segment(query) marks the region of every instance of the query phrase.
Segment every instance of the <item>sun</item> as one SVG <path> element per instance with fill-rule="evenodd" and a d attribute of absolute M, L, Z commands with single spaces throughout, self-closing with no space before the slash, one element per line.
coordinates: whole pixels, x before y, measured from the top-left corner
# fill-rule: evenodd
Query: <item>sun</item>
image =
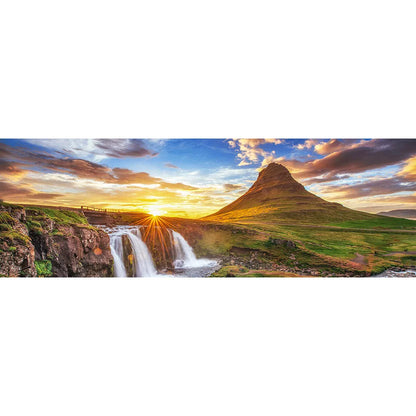
<path fill-rule="evenodd" d="M 160 208 L 156 207 L 152 207 L 148 209 L 149 214 L 156 217 L 157 216 L 161 216 L 165 214 L 167 212 L 165 211 L 164 211 Z"/>

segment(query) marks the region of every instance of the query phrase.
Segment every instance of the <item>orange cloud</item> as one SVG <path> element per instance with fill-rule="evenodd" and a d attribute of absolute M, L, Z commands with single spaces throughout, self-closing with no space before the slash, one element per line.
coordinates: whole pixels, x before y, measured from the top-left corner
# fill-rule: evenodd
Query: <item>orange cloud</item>
<path fill-rule="evenodd" d="M 416 182 L 416 156 L 414 156 L 406 161 L 406 165 L 404 167 L 398 174 L 404 177 L 408 180 L 415 180 Z"/>

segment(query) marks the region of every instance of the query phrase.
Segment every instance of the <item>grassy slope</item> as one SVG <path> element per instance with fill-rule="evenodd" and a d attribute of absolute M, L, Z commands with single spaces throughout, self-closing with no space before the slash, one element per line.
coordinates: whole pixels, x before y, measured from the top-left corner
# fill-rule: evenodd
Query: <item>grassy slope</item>
<path fill-rule="evenodd" d="M 277 215 L 275 211 L 251 217 L 244 217 L 233 225 L 237 227 L 242 227 L 257 233 L 253 238 L 238 239 L 237 234 L 232 234 L 213 237 L 208 235 L 199 244 L 198 251 L 202 252 L 213 247 L 218 254 L 223 254 L 232 246 L 247 247 L 264 250 L 269 253 L 282 263 L 291 266 L 283 249 L 278 247 L 271 249 L 266 245 L 268 237 L 290 240 L 296 242 L 298 249 L 295 254 L 296 262 L 301 266 L 315 268 L 319 270 L 333 269 L 336 274 L 342 268 L 361 274 L 371 274 L 378 273 L 389 267 L 407 267 L 416 266 L 416 256 L 412 252 L 416 252 L 416 221 L 390 217 L 379 216 L 363 213 L 363 216 L 334 222 L 331 216 L 324 221 L 319 214 L 319 221 L 313 221 L 313 215 L 301 221 L 294 221 L 286 215 Z M 258 273 L 258 271 L 246 271 L 239 274 L 251 273 Z M 262 271 L 266 276 L 270 272 Z M 220 270 L 219 275 L 225 272 Z M 327 267 L 320 263 L 326 263 Z M 227 224 L 232 225 L 228 220 Z"/>

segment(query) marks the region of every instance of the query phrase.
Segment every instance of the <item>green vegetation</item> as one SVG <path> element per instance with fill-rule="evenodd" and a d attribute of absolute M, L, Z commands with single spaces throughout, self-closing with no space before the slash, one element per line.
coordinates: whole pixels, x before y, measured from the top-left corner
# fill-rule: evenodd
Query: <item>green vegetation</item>
<path fill-rule="evenodd" d="M 74 224 L 88 224 L 87 219 L 83 215 L 73 211 L 48 208 L 38 207 L 32 207 L 26 207 L 26 208 L 31 217 L 30 219 L 40 220 L 50 218 L 58 224 L 63 224 L 67 225 Z"/>
<path fill-rule="evenodd" d="M 6 224 L 13 225 L 15 221 L 14 220 L 10 215 L 8 212 L 4 211 L 0 211 L 0 223 L 2 224 Z"/>
<path fill-rule="evenodd" d="M 64 236 L 64 233 L 58 230 L 59 229 L 54 229 L 51 234 L 57 236 Z"/>
<path fill-rule="evenodd" d="M 361 228 L 365 229 L 369 228 L 400 229 L 416 229 L 416 221 L 402 218 L 389 217 L 381 216 L 377 216 L 371 219 L 363 220 L 357 220 L 331 223 L 330 225 L 347 228 Z"/>
<path fill-rule="evenodd" d="M 11 231 L 13 229 L 11 225 L 4 223 L 0 223 L 0 232 L 3 231 Z"/>
<path fill-rule="evenodd" d="M 50 260 L 36 260 L 35 262 L 35 266 L 38 278 L 39 277 L 48 277 L 52 276 L 52 264 Z"/>
<path fill-rule="evenodd" d="M 9 248 L 8 248 L 10 252 L 15 252 L 17 248 L 14 246 L 9 246 Z"/>
<path fill-rule="evenodd" d="M 32 232 L 36 234 L 42 234 L 43 229 L 39 221 L 29 220 L 26 221 L 26 225 L 27 227 L 29 232 Z"/>
<path fill-rule="evenodd" d="M 350 222 L 347 229 L 337 226 L 319 226 L 300 224 L 281 224 L 270 221 L 258 222 L 256 217 L 255 222 L 241 224 L 223 223 L 200 223 L 201 228 L 200 237 L 192 245 L 197 256 L 212 256 L 226 259 L 225 266 L 213 274 L 213 276 L 225 276 L 229 273 L 239 276 L 281 276 L 310 274 L 314 272 L 325 275 L 349 275 L 362 276 L 379 273 L 388 268 L 395 267 L 416 267 L 416 232 L 410 228 L 394 230 L 386 227 L 374 228 L 354 228 Z M 231 256 L 237 257 L 248 270 L 239 270 L 237 266 L 226 266 Z M 284 271 L 272 271 L 275 265 Z M 390 227 L 389 217 L 386 225 Z M 408 221 L 412 226 L 416 222 Z M 381 222 L 372 222 L 372 226 Z M 285 240 L 293 243 L 285 244 Z M 252 262 L 253 253 L 256 258 Z"/>
<path fill-rule="evenodd" d="M 0 233 L 0 240 L 5 241 L 9 243 L 9 245 L 16 245 L 20 244 L 27 245 L 30 241 L 29 237 L 23 234 L 16 231 L 3 231 L 1 232 Z"/>
<path fill-rule="evenodd" d="M 24 207 L 22 205 L 10 203 L 5 202 L 0 200 L 0 206 L 9 207 L 13 209 L 23 209 Z"/>
<path fill-rule="evenodd" d="M 35 207 L 31 206 L 26 208 L 27 217 L 26 220 L 26 225 L 30 233 L 39 235 L 44 233 L 49 229 L 50 223 L 46 227 L 45 223 L 49 220 L 51 220 L 58 225 L 77 225 L 78 227 L 95 228 L 88 224 L 87 220 L 83 215 L 73 211 L 39 207 Z M 58 236 L 63 236 L 65 235 L 63 231 L 56 228 L 51 232 L 51 235 Z"/>

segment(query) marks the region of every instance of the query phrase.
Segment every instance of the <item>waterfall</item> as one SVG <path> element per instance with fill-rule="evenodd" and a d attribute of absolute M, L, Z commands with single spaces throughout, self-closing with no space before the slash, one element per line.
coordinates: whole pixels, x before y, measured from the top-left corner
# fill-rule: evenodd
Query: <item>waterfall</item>
<path fill-rule="evenodd" d="M 175 231 L 171 230 L 172 235 L 175 254 L 174 267 L 177 268 L 188 268 L 209 266 L 215 264 L 216 262 L 212 260 L 206 259 L 197 259 L 194 253 L 192 247 L 188 243 L 183 237 L 182 235 Z"/>
<path fill-rule="evenodd" d="M 110 247 L 114 262 L 114 273 L 115 277 L 127 277 L 127 273 L 123 258 L 123 249 L 122 236 L 126 235 L 130 242 L 133 254 L 134 270 L 134 277 L 153 277 L 157 275 L 157 272 L 150 253 L 146 244 L 142 241 L 141 234 L 139 227 L 120 226 L 109 232 L 110 240 Z"/>
<path fill-rule="evenodd" d="M 121 234 L 110 235 L 110 248 L 114 261 L 114 273 L 115 277 L 127 277 L 127 273 L 122 259 L 123 257 L 123 251 L 122 238 Z"/>
<path fill-rule="evenodd" d="M 134 259 L 135 273 L 137 277 L 152 277 L 157 275 L 157 272 L 153 262 L 153 260 L 149 250 L 146 244 L 142 241 L 140 229 L 139 228 L 127 232 L 127 235 L 130 241 L 134 255 Z"/>
<path fill-rule="evenodd" d="M 133 271 L 134 277 L 172 277 L 172 274 L 162 274 L 157 272 L 150 252 L 146 244 L 142 239 L 140 227 L 134 226 L 119 226 L 112 228 L 101 226 L 110 235 L 110 247 L 114 262 L 114 277 L 125 277 Z M 173 276 L 202 277 L 209 275 L 218 265 L 217 261 L 208 259 L 197 259 L 191 247 L 181 234 L 172 230 L 169 230 L 172 251 L 173 265 L 176 270 Z M 123 236 L 127 237 L 131 247 L 133 267 L 129 269 L 129 265 L 124 263 L 126 259 L 125 242 L 123 247 Z"/>

